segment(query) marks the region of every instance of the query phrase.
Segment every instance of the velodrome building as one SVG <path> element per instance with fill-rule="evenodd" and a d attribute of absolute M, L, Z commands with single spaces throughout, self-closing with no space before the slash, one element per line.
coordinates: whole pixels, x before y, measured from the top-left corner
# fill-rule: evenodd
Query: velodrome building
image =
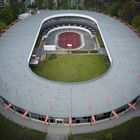
<path fill-rule="evenodd" d="M 5 111 L 3 114 L 13 121 L 27 127 L 43 131 L 47 131 L 47 127 L 56 126 L 68 128 L 72 129 L 77 125 L 79 129 L 78 133 L 80 133 L 80 126 L 97 126 L 104 122 L 108 122 L 111 120 L 116 120 L 121 117 L 130 110 L 136 110 L 136 104 L 139 100 L 140 88 L 140 38 L 125 25 L 119 21 L 111 17 L 95 12 L 72 10 L 58 11 L 42 11 L 38 14 L 32 16 L 18 22 L 5 32 L 0 39 L 0 98 L 1 106 Z M 73 25 L 78 30 L 83 30 L 91 35 L 95 35 L 93 29 L 96 25 L 101 35 L 110 64 L 109 70 L 103 75 L 96 79 L 84 82 L 74 83 L 65 83 L 52 81 L 41 78 L 32 72 L 29 66 L 29 62 L 37 40 L 40 33 L 43 28 L 46 28 L 46 32 L 50 32 L 56 28 L 58 30 L 66 27 L 71 29 Z M 69 23 L 71 18 L 75 23 L 65 24 L 66 20 Z M 50 27 L 45 26 L 48 20 Z M 88 131 L 92 131 L 96 128 L 92 127 Z M 7 112 L 12 114 L 10 116 L 6 115 Z"/>

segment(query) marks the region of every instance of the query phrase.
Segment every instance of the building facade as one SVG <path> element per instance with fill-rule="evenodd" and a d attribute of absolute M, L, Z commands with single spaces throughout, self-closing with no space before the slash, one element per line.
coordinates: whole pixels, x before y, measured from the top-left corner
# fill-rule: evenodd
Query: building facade
<path fill-rule="evenodd" d="M 0 7 L 4 7 L 4 5 L 8 3 L 8 0 L 0 0 Z"/>

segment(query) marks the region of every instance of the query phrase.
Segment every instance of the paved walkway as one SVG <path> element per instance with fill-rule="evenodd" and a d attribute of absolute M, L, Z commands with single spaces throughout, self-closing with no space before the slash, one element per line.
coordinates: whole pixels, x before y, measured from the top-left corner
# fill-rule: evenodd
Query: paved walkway
<path fill-rule="evenodd" d="M 61 125 L 52 125 L 54 126 L 49 126 L 47 130 L 47 132 L 46 139 L 44 140 L 68 140 L 69 128 L 67 126 Z"/>
<path fill-rule="evenodd" d="M 72 127 L 70 131 L 69 127 L 66 125 L 49 125 L 47 126 L 42 123 L 35 121 L 30 121 L 30 119 L 25 119 L 22 123 L 20 120 L 19 115 L 15 115 L 15 113 L 9 110 L 5 111 L 4 110 L 2 105 L 0 103 L 0 110 L 1 114 L 5 115 L 8 119 L 12 121 L 20 124 L 26 127 L 32 128 L 38 130 L 43 131 L 48 133 L 45 139 L 46 140 L 67 140 L 70 133 L 73 134 L 82 133 L 95 132 L 109 128 L 111 128 L 115 127 L 120 124 L 126 122 L 127 120 L 131 120 L 133 118 L 140 116 L 140 102 L 136 104 L 137 110 L 137 111 L 130 109 L 125 113 L 121 115 L 120 115 L 119 119 L 112 119 L 108 121 L 104 121 L 97 123 L 96 127 L 95 127 L 92 125 L 87 124 L 83 125 L 75 126 Z"/>
<path fill-rule="evenodd" d="M 57 134 L 50 134 L 46 135 L 46 136 L 45 140 L 68 140 L 68 135 L 64 135 L 60 134 L 59 135 Z"/>

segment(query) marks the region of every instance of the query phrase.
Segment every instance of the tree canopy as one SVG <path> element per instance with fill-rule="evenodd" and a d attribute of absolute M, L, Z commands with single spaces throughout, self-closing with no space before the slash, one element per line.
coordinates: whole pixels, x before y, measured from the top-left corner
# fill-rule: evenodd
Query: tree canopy
<path fill-rule="evenodd" d="M 71 4 L 71 0 L 36 0 L 36 2 L 32 5 L 30 5 L 30 8 L 46 9 L 47 8 L 51 10 L 54 9 L 79 9 L 83 8 L 87 10 L 102 12 L 109 14 L 112 16 L 117 16 L 127 22 L 140 30 L 140 26 L 137 26 L 140 24 L 139 20 L 140 22 L 139 16 L 140 18 L 140 8 L 137 7 L 133 0 L 84 0 L 83 7 L 80 7 L 80 5 L 76 3 L 77 4 Z M 2 9 L 0 9 L 0 21 L 6 24 L 8 24 L 18 17 L 18 15 L 26 11 L 26 8 L 24 2 L 20 2 L 17 0 L 10 0 L 10 4 L 6 6 Z M 79 1 L 78 2 L 79 4 Z"/>
<path fill-rule="evenodd" d="M 136 12 L 136 8 L 134 3 L 132 2 L 126 2 L 122 7 L 122 8 L 119 12 L 118 14 L 120 18 L 124 19 L 125 20 L 130 23 Z"/>
<path fill-rule="evenodd" d="M 10 24 L 12 22 L 13 18 L 13 11 L 9 6 L 5 6 L 7 7 L 4 7 L 4 10 L 3 8 L 0 14 L 1 20 L 5 22 L 6 24 Z"/>

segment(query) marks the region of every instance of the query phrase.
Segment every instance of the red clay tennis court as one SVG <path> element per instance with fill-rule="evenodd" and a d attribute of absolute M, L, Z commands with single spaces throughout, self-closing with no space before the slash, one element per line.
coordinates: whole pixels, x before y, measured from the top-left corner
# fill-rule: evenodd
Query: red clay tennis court
<path fill-rule="evenodd" d="M 60 34 L 59 35 L 58 40 L 58 44 L 61 48 L 68 49 L 74 49 L 80 47 L 81 43 L 80 42 L 80 35 L 78 33 L 72 32 L 65 32 Z"/>

